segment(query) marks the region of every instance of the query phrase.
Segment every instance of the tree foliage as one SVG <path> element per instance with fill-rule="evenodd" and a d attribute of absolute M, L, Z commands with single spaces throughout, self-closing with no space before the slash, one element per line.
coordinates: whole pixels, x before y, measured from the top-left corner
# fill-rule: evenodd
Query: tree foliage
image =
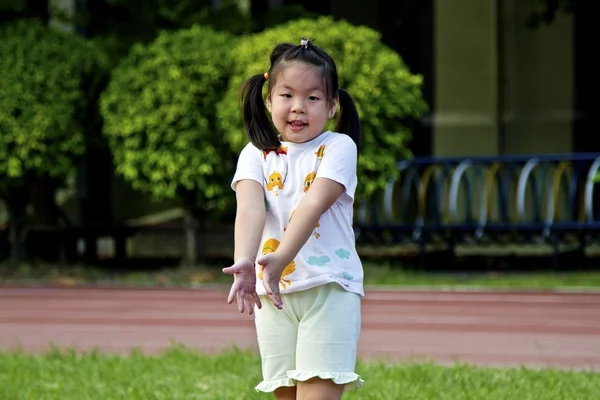
<path fill-rule="evenodd" d="M 327 16 L 316 19 L 304 19 L 290 22 L 241 39 L 233 51 L 237 60 L 227 92 L 218 106 L 218 119 L 226 140 L 234 151 L 239 152 L 248 141 L 245 135 L 239 103 L 239 91 L 243 81 L 252 75 L 264 73 L 269 67 L 269 54 L 277 42 L 285 41 L 298 44 L 302 36 L 315 38 L 315 44 L 329 52 L 337 64 L 341 87 L 347 89 L 357 104 L 362 126 L 362 152 L 359 160 L 360 190 L 367 196 L 382 191 L 389 179 L 398 175 L 397 159 L 410 156 L 406 146 L 410 136 L 409 120 L 420 117 L 428 108 L 421 94 L 422 77 L 411 73 L 398 54 L 381 43 L 380 33 L 368 28 L 355 26 L 343 21 L 337 22 Z"/>
<path fill-rule="evenodd" d="M 108 86 L 101 98 L 101 110 L 104 120 L 104 132 L 108 139 L 114 158 L 117 172 L 130 182 L 134 188 L 150 193 L 157 199 L 173 198 L 184 193 L 198 193 L 200 206 L 210 202 L 219 209 L 224 209 L 228 196 L 223 196 L 233 165 L 233 157 L 223 143 L 215 119 L 215 106 L 226 86 L 233 62 L 230 50 L 236 39 L 229 34 L 212 30 L 206 27 L 194 26 L 190 28 L 172 32 L 163 32 L 152 42 L 146 45 L 138 43 L 114 70 Z"/>
<path fill-rule="evenodd" d="M 97 88 L 106 61 L 105 54 L 92 43 L 77 35 L 50 28 L 35 20 L 19 20 L 0 29 L 0 117 L 0 176 L 17 181 L 29 172 L 61 179 L 73 170 L 73 161 L 84 151 L 84 137 L 81 118 L 90 103 L 91 92 Z"/>

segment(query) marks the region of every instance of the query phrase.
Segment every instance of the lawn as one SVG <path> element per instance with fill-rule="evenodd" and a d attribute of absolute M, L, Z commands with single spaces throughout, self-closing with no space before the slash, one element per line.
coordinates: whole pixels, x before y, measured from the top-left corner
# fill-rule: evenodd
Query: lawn
<path fill-rule="evenodd" d="M 143 400 L 158 399 L 220 399 L 264 399 L 273 397 L 253 391 L 254 386 L 260 379 L 260 363 L 255 354 L 234 349 L 217 355 L 210 356 L 177 346 L 157 356 L 145 356 L 141 351 L 122 356 L 94 352 L 79 354 L 73 351 L 53 350 L 41 355 L 33 355 L 20 352 L 0 352 L 0 398 L 4 400 L 30 399 L 61 400 L 112 399 Z M 361 391 L 349 393 L 344 399 L 403 400 L 513 400 L 562 400 L 567 399 L 588 400 L 597 399 L 600 392 L 600 373 L 549 370 L 484 368 L 465 365 L 445 367 L 430 363 L 398 364 L 370 363 L 359 363 L 358 372 L 367 382 Z"/>
<path fill-rule="evenodd" d="M 448 289 L 479 288 L 548 290 L 546 289 L 575 289 L 600 290 L 600 270 L 593 272 L 554 273 L 550 272 L 530 273 L 492 273 L 452 274 L 415 272 L 392 266 L 386 263 L 365 262 L 364 266 L 365 272 L 365 285 L 369 287 L 391 286 L 397 288 L 411 288 L 428 287 Z M 128 271 L 111 272 L 96 268 L 77 266 L 40 265 L 35 267 L 27 265 L 15 266 L 0 265 L 0 284 L 51 284 L 63 286 L 72 286 L 80 284 L 173 287 L 198 287 L 209 284 L 229 284 L 232 278 L 221 273 L 219 267 L 208 267 L 166 268 L 155 271 L 126 272 Z"/>

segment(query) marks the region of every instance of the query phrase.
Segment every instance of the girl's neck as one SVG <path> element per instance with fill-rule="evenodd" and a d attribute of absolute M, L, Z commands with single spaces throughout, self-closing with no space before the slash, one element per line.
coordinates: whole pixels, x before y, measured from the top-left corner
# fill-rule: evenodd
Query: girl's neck
<path fill-rule="evenodd" d="M 331 132 L 327 130 L 322 132 L 322 133 L 308 141 L 299 143 L 295 142 L 288 141 L 282 140 L 281 134 L 280 136 L 279 134 L 279 138 L 283 146 L 292 147 L 300 147 L 309 146 L 314 142 L 316 141 L 325 134 L 329 132 Z"/>

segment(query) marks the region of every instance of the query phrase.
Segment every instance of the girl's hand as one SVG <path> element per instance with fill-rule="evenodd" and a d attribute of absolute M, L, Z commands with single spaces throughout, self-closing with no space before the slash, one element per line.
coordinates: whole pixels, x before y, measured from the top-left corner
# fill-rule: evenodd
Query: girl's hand
<path fill-rule="evenodd" d="M 279 286 L 282 276 L 282 274 L 286 266 L 289 262 L 289 260 L 284 260 L 276 250 L 275 252 L 264 255 L 257 260 L 257 263 L 263 267 L 262 274 L 262 282 L 265 289 L 275 307 L 279 309 L 283 309 L 283 303 L 280 292 Z"/>
<path fill-rule="evenodd" d="M 233 265 L 222 269 L 223 273 L 235 276 L 228 298 L 228 304 L 232 304 L 237 296 L 238 308 L 241 314 L 247 309 L 250 316 L 253 314 L 255 304 L 259 309 L 263 308 L 259 297 L 256 291 L 256 281 L 255 268 L 253 263 L 246 259 L 241 259 Z"/>

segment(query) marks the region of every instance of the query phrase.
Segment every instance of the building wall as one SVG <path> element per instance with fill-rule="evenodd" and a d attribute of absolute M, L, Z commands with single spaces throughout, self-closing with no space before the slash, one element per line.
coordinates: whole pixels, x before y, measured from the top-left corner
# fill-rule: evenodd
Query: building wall
<path fill-rule="evenodd" d="M 508 154 L 572 152 L 573 94 L 573 18 L 561 16 L 551 25 L 534 30 L 525 26 L 523 22 L 527 17 L 528 9 L 523 1 L 512 0 L 503 2 L 505 6 L 502 13 L 503 35 L 503 73 L 505 77 L 503 103 L 504 141 L 503 152 Z"/>
<path fill-rule="evenodd" d="M 462 0 L 437 0 L 435 4 L 435 107 L 433 118 L 434 129 L 433 142 L 433 152 L 435 156 L 447 156 L 473 154 L 496 154 L 498 150 L 498 134 L 497 113 L 498 89 L 497 84 L 498 68 L 496 38 L 496 11 L 492 1 Z"/>
<path fill-rule="evenodd" d="M 567 152 L 571 151 L 573 87 L 573 28 L 572 17 L 560 16 L 554 24 L 534 30 L 526 26 L 526 19 L 531 9 L 520 0 L 493 1 L 461 0 L 435 0 L 435 103 L 433 145 L 433 156 L 457 156 Z"/>

